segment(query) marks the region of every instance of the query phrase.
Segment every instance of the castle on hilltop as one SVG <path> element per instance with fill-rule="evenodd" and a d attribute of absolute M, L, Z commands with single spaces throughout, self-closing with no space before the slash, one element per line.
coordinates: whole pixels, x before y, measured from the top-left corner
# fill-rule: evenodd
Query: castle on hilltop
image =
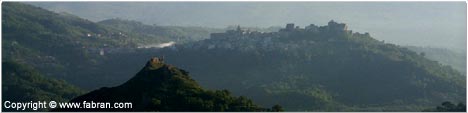
<path fill-rule="evenodd" d="M 164 63 L 164 55 L 162 58 L 156 57 L 152 57 L 150 61 L 152 62 L 150 63 Z"/>
<path fill-rule="evenodd" d="M 277 32 L 263 33 L 265 32 L 252 31 L 243 29 L 239 26 L 234 30 L 227 30 L 226 32 L 222 33 L 214 33 L 210 34 L 211 39 L 212 38 L 233 37 L 243 38 L 248 37 L 272 37 L 283 36 L 287 35 L 291 33 L 322 33 L 341 34 L 362 35 L 366 36 L 370 35 L 368 33 L 362 34 L 358 33 L 354 33 L 353 34 L 351 30 L 348 30 L 348 26 L 346 24 L 342 23 L 338 23 L 333 20 L 330 20 L 326 26 L 319 26 L 312 24 L 303 28 L 294 25 L 294 23 L 290 23 L 286 24 L 285 28 L 281 29 Z"/>
<path fill-rule="evenodd" d="M 309 24 L 311 25 L 304 27 L 306 28 L 300 28 L 299 26 L 295 26 L 294 23 L 290 23 L 286 25 L 287 26 L 283 29 L 280 29 L 280 32 L 288 32 L 299 31 L 316 32 L 327 32 L 325 31 L 332 32 L 343 32 L 348 31 L 347 29 L 347 25 L 343 23 L 338 23 L 332 20 L 331 21 L 327 23 L 329 24 L 326 26 L 320 26 L 320 27 L 313 24 Z"/>

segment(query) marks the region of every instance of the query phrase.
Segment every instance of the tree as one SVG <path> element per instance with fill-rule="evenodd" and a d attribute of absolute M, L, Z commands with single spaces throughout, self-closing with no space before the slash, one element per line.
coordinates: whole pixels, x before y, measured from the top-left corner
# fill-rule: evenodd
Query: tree
<path fill-rule="evenodd" d="M 443 102 L 441 105 L 443 106 L 437 106 L 435 111 L 438 112 L 466 112 L 466 105 L 460 102 L 458 105 L 456 105 L 448 101 L 445 101 L 447 102 Z"/>
<path fill-rule="evenodd" d="M 285 110 L 281 107 L 283 106 L 281 106 L 277 104 L 272 107 L 272 112 L 282 112 Z"/>
<path fill-rule="evenodd" d="M 424 57 L 425 57 L 426 53 L 425 52 L 421 52 L 420 55 Z"/>

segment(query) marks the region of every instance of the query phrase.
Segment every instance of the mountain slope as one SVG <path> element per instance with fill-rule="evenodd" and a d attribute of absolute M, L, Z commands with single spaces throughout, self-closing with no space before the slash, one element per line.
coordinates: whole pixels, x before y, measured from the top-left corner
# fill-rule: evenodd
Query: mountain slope
<path fill-rule="evenodd" d="M 307 30 L 303 29 L 293 29 L 270 33 L 247 32 L 243 30 L 232 30 L 222 34 L 213 34 L 210 39 L 160 50 L 149 50 L 177 60 L 167 59 L 167 61 L 190 71 L 195 79 L 203 86 L 215 89 L 226 88 L 235 94 L 248 96 L 263 105 L 269 105 L 273 103 L 279 103 L 289 110 L 299 110 L 330 111 L 342 110 L 347 111 L 351 110 L 364 111 L 418 111 L 427 107 L 434 106 L 444 101 L 459 100 L 465 100 L 466 83 L 465 76 L 451 68 L 430 60 L 419 54 L 397 45 L 385 43 L 374 39 L 368 34 L 354 33 L 350 31 L 337 28 L 336 23 L 330 21 L 329 26 L 311 27 Z M 130 54 L 135 57 L 148 57 L 149 53 L 142 52 Z"/>
<path fill-rule="evenodd" d="M 109 64 L 108 58 L 107 54 L 127 50 L 132 50 L 140 45 L 141 42 L 158 44 L 167 41 L 161 37 L 145 37 L 139 34 L 126 32 L 110 27 L 92 22 L 88 20 L 80 18 L 76 16 L 64 13 L 56 13 L 37 7 L 18 2 L 4 2 L 2 5 L 2 25 L 2 60 L 7 61 L 13 61 L 31 65 L 44 75 L 67 80 L 68 82 L 87 89 L 93 89 L 97 87 L 115 85 L 129 78 L 123 78 L 113 79 L 109 76 L 104 83 L 102 79 L 95 79 L 94 76 L 102 76 L 113 75 L 118 72 L 111 70 L 103 71 L 103 67 L 116 68 L 121 65 L 116 65 L 104 66 Z M 163 34 L 172 35 L 172 32 L 161 31 L 153 34 Z M 136 70 L 128 70 L 128 73 L 134 72 Z"/>
<path fill-rule="evenodd" d="M 87 83 L 82 83 L 75 78 L 79 76 L 83 78 L 88 77 L 83 75 L 87 75 L 94 76 L 94 74 L 84 70 L 93 70 L 88 68 L 98 64 L 106 57 L 99 54 L 100 50 L 107 50 L 108 48 L 123 47 L 131 47 L 136 45 L 131 40 L 130 36 L 118 35 L 120 31 L 105 27 L 84 19 L 71 15 L 54 13 L 40 8 L 16 2 L 4 2 L 2 5 L 2 20 L 3 27 L 2 44 L 2 60 L 14 61 L 31 65 L 46 76 L 50 76 L 64 79 L 73 84 L 77 84 L 81 86 Z M 74 70 L 82 70 L 78 72 Z"/>
<path fill-rule="evenodd" d="M 146 25 L 140 22 L 128 20 L 118 19 L 111 19 L 105 20 L 98 22 L 98 24 L 117 29 L 122 31 L 129 32 L 137 34 L 142 35 L 142 37 L 152 37 L 147 40 L 154 39 L 165 39 L 163 40 L 167 42 L 169 41 L 173 41 L 177 43 L 185 43 L 204 39 L 209 38 L 209 34 L 213 32 L 219 32 L 222 30 L 218 29 L 198 27 L 186 27 L 168 26 Z M 154 44 L 154 41 L 147 41 L 145 42 L 141 42 L 141 44 Z"/>
<path fill-rule="evenodd" d="M 405 46 L 409 49 L 412 50 L 421 54 L 427 58 L 432 60 L 437 61 L 442 64 L 447 65 L 448 65 L 462 73 L 466 73 L 466 52 L 449 50 L 449 49 L 438 48 L 430 47 L 425 47 L 409 46 Z"/>
<path fill-rule="evenodd" d="M 214 34 L 215 37 L 206 40 L 184 44 L 162 49 L 129 49 L 125 47 L 136 47 L 135 41 L 139 35 L 134 35 L 98 24 L 66 14 L 59 14 L 19 3 L 3 2 L 3 14 L 2 59 L 29 64 L 41 71 L 44 75 L 64 78 L 71 83 L 90 89 L 100 86 L 108 86 L 125 82 L 133 72 L 137 71 L 138 62 L 155 54 L 165 55 L 169 63 L 177 65 L 190 71 L 194 77 L 202 86 L 213 89 L 228 89 L 235 95 L 244 95 L 267 107 L 279 103 L 289 110 L 296 111 L 348 111 L 352 110 L 365 111 L 418 111 L 419 108 L 436 105 L 444 101 L 466 100 L 466 77 L 462 74 L 449 67 L 430 60 L 417 53 L 397 45 L 385 43 L 374 39 L 368 34 L 354 33 L 349 30 L 336 28 L 342 26 L 333 22 L 326 26 L 310 26 L 306 29 L 283 29 L 282 31 L 269 33 L 251 32 L 244 30 L 231 30 L 224 34 Z M 106 54 L 100 56 L 100 50 Z M 116 47 L 120 49 L 108 49 Z"/>
<path fill-rule="evenodd" d="M 45 77 L 31 67 L 12 62 L 2 62 L 2 99 L 3 103 L 6 101 L 14 102 L 47 101 L 65 102 L 75 97 L 84 93 L 84 91 L 74 86 L 69 84 L 62 80 L 53 79 Z M 14 111 L 19 112 L 15 109 L 6 109 L 4 105 L 2 111 Z M 47 109 L 38 109 L 38 111 L 47 111 Z M 31 109 L 27 109 L 24 111 L 36 111 Z"/>
<path fill-rule="evenodd" d="M 136 51 L 137 47 L 149 45 L 157 45 L 171 41 L 178 43 L 178 41 L 186 42 L 200 39 L 206 37 L 211 29 L 192 27 L 181 27 L 159 26 L 142 25 L 137 22 L 115 19 L 104 21 L 97 23 L 66 13 L 57 13 L 23 3 L 19 2 L 4 2 L 2 5 L 2 22 L 3 26 L 2 33 L 2 60 L 6 60 L 30 64 L 46 76 L 54 77 L 67 80 L 68 82 L 87 89 L 92 89 L 104 86 L 111 86 L 119 84 L 130 78 L 129 74 L 139 70 L 138 69 L 130 70 L 124 70 L 121 72 L 116 72 L 112 69 L 121 67 L 123 65 L 113 64 L 118 62 L 109 61 L 110 53 L 116 53 L 124 51 Z M 127 77 L 119 78 L 109 77 L 120 73 L 126 73 L 121 75 Z M 102 76 L 106 79 L 96 79 L 95 76 Z"/>
<path fill-rule="evenodd" d="M 232 97 L 228 90 L 216 91 L 204 90 L 192 79 L 188 76 L 188 72 L 166 64 L 157 58 L 153 58 L 147 63 L 145 67 L 132 78 L 125 83 L 119 86 L 110 88 L 102 88 L 76 98 L 70 101 L 74 102 L 92 101 L 97 102 L 132 102 L 132 109 L 55 109 L 58 111 L 264 111 L 268 110 L 255 105 L 252 101 L 243 97 Z"/>

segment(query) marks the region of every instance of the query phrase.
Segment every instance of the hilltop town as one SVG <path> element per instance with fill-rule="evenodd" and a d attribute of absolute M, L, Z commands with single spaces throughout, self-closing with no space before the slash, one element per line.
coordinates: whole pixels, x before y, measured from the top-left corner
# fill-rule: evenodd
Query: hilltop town
<path fill-rule="evenodd" d="M 318 26 L 314 24 L 311 24 L 302 28 L 300 26 L 296 26 L 294 23 L 288 23 L 284 28 L 280 29 L 276 32 L 261 32 L 253 30 L 242 28 L 238 26 L 234 29 L 228 30 L 222 33 L 211 33 L 209 42 L 202 41 L 197 44 L 188 43 L 185 47 L 196 48 L 204 48 L 208 49 L 221 48 L 225 48 L 232 49 L 238 47 L 243 50 L 252 50 L 259 47 L 265 49 L 269 49 L 271 50 L 275 47 L 281 47 L 286 50 L 295 48 L 298 46 L 297 43 L 278 43 L 272 40 L 281 39 L 294 39 L 305 38 L 309 40 L 302 42 L 305 43 L 312 44 L 318 42 L 339 42 L 344 41 L 342 37 L 365 37 L 370 38 L 370 36 L 367 32 L 363 34 L 349 30 L 347 25 L 344 23 L 339 23 L 331 19 L 326 26 Z M 96 53 L 102 56 L 108 53 L 115 53 L 121 51 L 133 51 L 128 48 L 115 48 L 117 47 L 110 48 L 105 46 L 101 48 L 87 48 L 92 53 Z M 174 49 L 177 47 L 170 45 L 170 48 Z"/>
<path fill-rule="evenodd" d="M 326 26 L 318 26 L 314 24 L 310 24 L 310 25 L 303 28 L 299 26 L 295 26 L 294 23 L 292 23 L 286 24 L 285 28 L 281 29 L 277 32 L 270 32 L 266 33 L 266 32 L 251 31 L 248 29 L 243 29 L 239 26 L 237 26 L 237 29 L 233 30 L 227 30 L 226 32 L 222 33 L 213 33 L 209 36 L 212 38 L 234 37 L 244 38 L 247 37 L 278 37 L 287 36 L 292 33 L 296 33 L 317 34 L 321 33 L 336 34 L 346 34 L 351 35 L 370 36 L 367 32 L 363 34 L 357 32 L 353 33 L 352 30 L 348 30 L 348 26 L 346 24 L 342 23 L 338 23 L 333 20 L 330 20 Z"/>

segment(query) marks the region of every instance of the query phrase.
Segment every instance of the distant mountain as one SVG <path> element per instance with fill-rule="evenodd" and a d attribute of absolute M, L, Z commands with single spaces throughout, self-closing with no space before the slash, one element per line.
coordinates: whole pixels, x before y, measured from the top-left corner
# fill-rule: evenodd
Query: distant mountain
<path fill-rule="evenodd" d="M 83 101 L 92 102 L 90 101 L 99 102 L 132 102 L 132 109 L 54 109 L 57 111 L 271 111 L 271 109 L 265 109 L 254 104 L 251 100 L 244 97 L 235 97 L 231 96 L 230 92 L 226 90 L 218 91 L 205 90 L 200 86 L 190 77 L 186 71 L 177 68 L 163 63 L 162 59 L 156 58 L 152 58 L 145 66 L 145 67 L 132 78 L 120 86 L 110 88 L 104 87 L 73 99 L 71 102 L 85 102 Z M 277 106 L 273 108 L 281 108 Z M 274 109 L 278 111 L 282 109 Z"/>
<path fill-rule="evenodd" d="M 6 62 L 2 62 L 2 104 L 6 101 L 15 102 L 26 102 L 35 101 L 33 102 L 41 101 L 45 101 L 49 102 L 52 101 L 61 102 L 65 102 L 84 93 L 84 91 L 77 87 L 67 83 L 63 80 L 59 80 L 51 78 L 46 77 L 41 74 L 33 68 L 29 66 L 8 61 Z M 8 109 L 3 106 L 2 111 L 13 111 L 18 112 L 23 110 L 12 109 L 10 108 Z M 31 108 L 29 108 L 24 111 L 36 111 Z M 37 109 L 37 111 L 46 111 L 49 109 Z"/>
<path fill-rule="evenodd" d="M 137 21 L 118 19 L 119 18 L 115 19 L 111 19 L 105 20 L 98 22 L 99 24 L 113 28 L 115 28 L 122 31 L 134 33 L 145 36 L 146 37 L 152 37 L 155 39 L 164 39 L 167 41 L 174 41 L 178 43 L 183 43 L 200 40 L 209 38 L 209 34 L 215 32 L 222 32 L 222 29 L 207 28 L 199 27 L 187 27 L 167 26 L 147 25 Z M 141 43 L 144 44 L 144 42 Z"/>
<path fill-rule="evenodd" d="M 367 33 L 355 33 L 346 29 L 346 25 L 332 21 L 326 26 L 318 26 L 312 25 L 305 28 L 296 28 L 292 24 L 278 32 L 264 33 L 240 29 L 227 31 L 223 33 L 212 34 L 210 39 L 161 49 L 149 49 L 153 55 L 155 53 L 164 55 L 168 58 L 167 62 L 177 65 L 190 71 L 195 79 L 203 86 L 215 89 L 226 88 L 237 95 L 245 95 L 262 104 L 270 107 L 272 103 L 279 103 L 289 110 L 296 111 L 310 110 L 315 111 L 417 111 L 434 106 L 444 101 L 465 100 L 466 96 L 466 78 L 462 74 L 448 66 L 442 65 L 406 48 L 376 40 Z M 149 52 L 140 51 L 135 53 L 120 54 L 131 59 L 150 56 Z"/>
<path fill-rule="evenodd" d="M 173 46 L 161 49 L 141 49 L 133 51 L 111 54 L 109 59 L 119 59 L 127 65 L 139 65 L 135 62 L 140 62 L 146 57 L 150 57 L 154 54 L 160 54 L 166 56 L 166 62 L 177 65 L 190 71 L 194 79 L 198 81 L 202 86 L 212 89 L 228 89 L 235 95 L 244 95 L 264 106 L 271 106 L 278 103 L 290 111 L 420 111 L 437 105 L 445 101 L 466 100 L 466 80 L 465 76 L 452 68 L 426 58 L 422 55 L 406 48 L 376 40 L 367 33 L 356 33 L 346 29 L 346 25 L 332 21 L 326 26 L 319 26 L 311 25 L 305 28 L 296 28 L 291 24 L 277 32 L 263 32 L 249 31 L 240 27 L 233 30 L 229 30 L 224 33 L 213 33 L 210 39 Z M 127 66 L 121 70 L 136 70 L 132 67 Z M 126 77 L 116 73 L 115 78 Z"/>
<path fill-rule="evenodd" d="M 466 112 L 466 106 L 465 104 L 460 102 L 461 103 L 455 104 L 448 101 L 441 103 L 441 106 L 436 106 L 438 107 L 423 110 L 422 112 Z"/>
<path fill-rule="evenodd" d="M 110 86 L 119 84 L 129 78 L 122 78 L 104 77 L 109 81 L 103 82 L 99 79 L 95 79 L 95 76 L 111 76 L 117 73 L 131 73 L 138 70 L 127 70 L 115 73 L 114 68 L 120 68 L 121 65 L 111 64 L 116 62 L 108 61 L 110 56 L 106 54 L 124 51 L 132 51 L 141 45 L 152 44 L 166 44 L 179 38 L 183 39 L 187 42 L 196 37 L 184 37 L 189 35 L 200 34 L 198 38 L 209 33 L 199 28 L 165 27 L 141 25 L 136 22 L 117 20 L 112 20 L 104 21 L 98 24 L 67 13 L 55 13 L 38 7 L 16 2 L 4 2 L 2 5 L 2 22 L 3 26 L 2 33 L 2 60 L 7 61 L 13 61 L 30 65 L 46 76 L 64 79 L 73 84 L 86 89 L 91 89 L 104 86 Z M 139 28 L 144 29 L 148 27 L 163 30 L 154 30 L 150 29 L 146 33 L 133 31 Z M 127 26 L 134 26 L 132 29 L 119 27 L 120 25 Z"/>
<path fill-rule="evenodd" d="M 325 26 L 310 25 L 305 28 L 297 28 L 291 24 L 276 32 L 258 32 L 241 28 L 230 29 L 223 33 L 213 33 L 209 39 L 192 42 L 177 43 L 173 46 L 161 48 L 138 49 L 140 42 L 160 44 L 178 38 L 168 38 L 158 37 L 167 33 L 153 33 L 158 26 L 150 26 L 124 20 L 117 20 L 108 25 L 103 22 L 97 24 L 66 13 L 59 14 L 21 3 L 4 2 L 2 10 L 3 23 L 2 50 L 2 60 L 18 62 L 22 64 L 27 64 L 49 77 L 62 78 L 70 83 L 86 89 L 92 89 L 104 86 L 112 86 L 120 84 L 131 78 L 134 72 L 139 71 L 139 62 L 144 62 L 146 58 L 159 54 L 166 57 L 166 62 L 176 65 L 191 72 L 192 77 L 204 87 L 211 89 L 228 89 L 234 95 L 243 95 L 264 106 L 281 105 L 290 111 L 418 111 L 435 106 L 445 101 L 457 102 L 466 100 L 466 77 L 451 67 L 426 58 L 428 54 L 424 55 L 403 47 L 376 40 L 368 33 L 356 33 L 349 30 L 345 24 L 331 22 Z M 135 25 L 145 28 L 119 27 L 124 25 L 128 26 Z M 97 91 L 107 91 L 115 88 L 103 88 Z M 166 36 L 179 36 L 176 34 L 169 34 Z M 141 91 L 137 88 L 130 90 Z M 157 37 L 162 39 L 151 39 Z"/>
<path fill-rule="evenodd" d="M 409 49 L 419 53 L 427 58 L 432 60 L 437 61 L 442 64 L 447 65 L 448 65 L 462 73 L 466 73 L 466 51 L 464 52 L 455 51 L 447 49 L 430 47 L 425 47 L 409 46 L 405 46 Z"/>
<path fill-rule="evenodd" d="M 94 76 L 95 74 L 83 70 L 88 69 L 99 63 L 106 57 L 99 52 L 107 53 L 109 48 L 130 47 L 136 47 L 137 44 L 131 41 L 138 38 L 127 33 L 119 34 L 123 32 L 117 30 L 99 25 L 87 20 L 79 18 L 75 16 L 67 14 L 57 14 L 37 7 L 15 2 L 4 2 L 2 5 L 2 20 L 3 27 L 2 42 L 2 60 L 7 61 L 13 61 L 30 65 L 35 68 L 46 76 L 50 76 L 67 80 L 73 84 L 80 84 L 76 77 L 86 78 L 86 75 Z M 82 70 L 77 72 L 76 70 Z"/>

